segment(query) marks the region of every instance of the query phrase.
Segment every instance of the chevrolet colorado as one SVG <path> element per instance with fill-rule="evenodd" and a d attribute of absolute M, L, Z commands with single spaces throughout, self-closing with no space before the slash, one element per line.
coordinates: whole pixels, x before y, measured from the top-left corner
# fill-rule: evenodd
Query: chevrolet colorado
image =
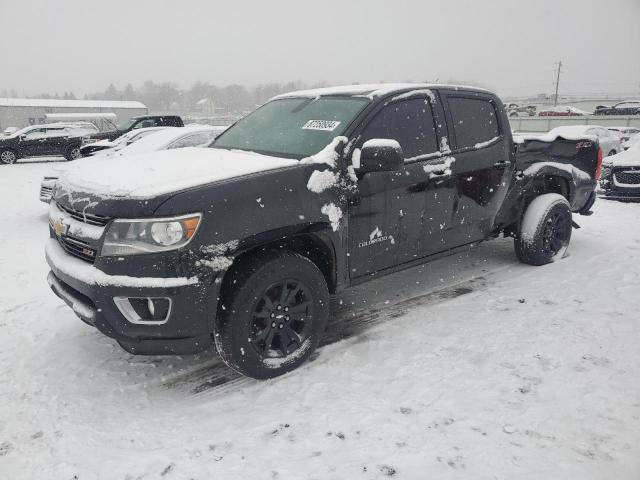
<path fill-rule="evenodd" d="M 564 256 L 574 225 L 571 212 L 589 215 L 602 158 L 597 138 L 536 137 L 513 139 L 504 107 L 497 96 L 482 89 L 446 85 L 386 84 L 349 86 L 296 92 L 278 96 L 230 127 L 207 149 L 186 148 L 97 163 L 90 159 L 67 171 L 57 184 L 50 207 L 50 236 L 46 248 L 50 288 L 82 318 L 134 354 L 187 354 L 215 347 L 229 366 L 247 376 L 266 379 L 288 372 L 307 360 L 320 341 L 329 313 L 329 295 L 352 285 L 446 255 L 501 234 L 514 237 L 515 251 L 520 261 L 539 266 Z"/>

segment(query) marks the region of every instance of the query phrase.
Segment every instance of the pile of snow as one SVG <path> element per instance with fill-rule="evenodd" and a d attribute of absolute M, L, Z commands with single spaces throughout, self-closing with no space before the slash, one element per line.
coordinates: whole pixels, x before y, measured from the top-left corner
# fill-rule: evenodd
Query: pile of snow
<path fill-rule="evenodd" d="M 329 170 L 322 171 L 316 170 L 311 175 L 307 184 L 307 188 L 312 192 L 317 193 L 321 193 L 326 190 L 338 184 L 339 182 L 339 173 Z"/>
<path fill-rule="evenodd" d="M 299 163 L 313 163 L 326 164 L 335 169 L 339 155 L 336 149 L 342 144 L 346 144 L 348 141 L 347 137 L 343 136 L 338 136 L 333 138 L 333 140 L 319 152 L 311 156 L 303 158 Z"/>
<path fill-rule="evenodd" d="M 321 209 L 321 214 L 328 216 L 331 225 L 334 232 L 339 230 L 340 224 L 340 220 L 342 219 L 343 213 L 341 209 L 332 202 L 324 205 Z"/>
<path fill-rule="evenodd" d="M 585 140 L 598 141 L 598 137 L 593 134 L 586 134 L 587 130 L 594 127 L 593 125 L 572 125 L 568 126 L 560 126 L 553 129 L 546 133 L 525 133 L 513 134 L 514 142 L 518 143 L 522 143 L 527 140 L 536 140 L 546 142 L 553 142 L 559 138 L 563 138 L 567 140 Z"/>

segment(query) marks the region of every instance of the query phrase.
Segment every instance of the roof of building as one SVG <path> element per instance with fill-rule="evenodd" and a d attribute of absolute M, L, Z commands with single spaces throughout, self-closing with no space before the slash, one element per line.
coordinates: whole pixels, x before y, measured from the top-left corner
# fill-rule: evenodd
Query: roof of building
<path fill-rule="evenodd" d="M 101 100 L 79 100 L 57 99 L 14 98 L 0 97 L 0 106 L 19 107 L 27 107 L 80 108 L 127 108 L 146 109 L 147 107 L 142 103 L 138 101 L 123 101 Z"/>

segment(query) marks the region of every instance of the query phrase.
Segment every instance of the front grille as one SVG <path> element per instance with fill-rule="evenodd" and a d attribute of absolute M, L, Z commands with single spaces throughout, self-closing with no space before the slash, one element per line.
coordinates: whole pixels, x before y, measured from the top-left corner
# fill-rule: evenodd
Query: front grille
<path fill-rule="evenodd" d="M 42 186 L 40 190 L 40 196 L 43 197 L 51 197 L 53 192 L 53 187 L 46 186 Z"/>
<path fill-rule="evenodd" d="M 95 261 L 97 250 L 88 244 L 73 237 L 63 235 L 59 239 L 60 244 L 65 251 L 71 255 L 91 263 Z"/>
<path fill-rule="evenodd" d="M 616 181 L 620 184 L 633 185 L 640 185 L 640 170 L 636 171 L 630 170 L 619 170 L 614 173 Z"/>
<path fill-rule="evenodd" d="M 105 226 L 111 219 L 108 217 L 92 214 L 84 213 L 62 205 L 61 204 L 57 204 L 58 207 L 65 212 L 70 216 L 75 219 L 82 222 L 93 225 L 101 226 Z"/>

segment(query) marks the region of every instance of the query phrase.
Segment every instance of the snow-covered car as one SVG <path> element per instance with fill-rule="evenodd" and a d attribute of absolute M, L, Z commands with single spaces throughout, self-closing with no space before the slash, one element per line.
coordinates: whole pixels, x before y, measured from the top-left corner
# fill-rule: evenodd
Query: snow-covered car
<path fill-rule="evenodd" d="M 591 115 L 591 113 L 582 110 L 576 107 L 570 106 L 555 106 L 551 107 L 548 107 L 538 111 L 538 116 L 580 116 Z"/>
<path fill-rule="evenodd" d="M 214 126 L 203 126 L 171 127 L 156 127 L 150 130 L 146 129 L 142 132 L 141 137 L 132 143 L 127 141 L 127 135 L 133 135 L 142 129 L 130 132 L 120 137 L 126 137 L 124 141 L 111 148 L 95 152 L 90 158 L 108 158 L 134 155 L 169 149 L 204 146 L 211 142 L 214 138 L 227 128 Z M 47 204 L 51 199 L 53 190 L 60 174 L 67 170 L 66 166 L 55 166 L 52 173 L 45 176 L 41 183 L 39 194 L 39 200 Z"/>
<path fill-rule="evenodd" d="M 0 138 L 0 162 L 6 164 L 13 164 L 21 158 L 48 156 L 64 156 L 68 161 L 80 157 L 80 147 L 83 142 L 83 138 L 98 130 L 94 125 L 84 123 L 57 123 L 29 126 L 15 132 L 8 136 Z"/>
<path fill-rule="evenodd" d="M 109 140 L 105 139 L 86 144 L 80 147 L 81 157 L 88 157 L 100 151 L 109 150 L 113 151 L 121 149 L 143 138 L 153 132 L 168 128 L 179 128 L 177 127 L 147 127 L 133 130 L 122 135 L 114 140 Z"/>
<path fill-rule="evenodd" d="M 633 142 L 627 150 L 612 156 L 608 157 L 604 160 L 599 192 L 602 197 L 620 200 L 640 200 L 640 136 L 637 141 Z"/>
<path fill-rule="evenodd" d="M 619 126 L 614 127 L 607 127 L 607 129 L 611 131 L 616 132 L 620 135 L 622 144 L 623 151 L 629 148 L 631 144 L 630 141 L 636 135 L 640 134 L 640 128 L 635 127 Z"/>
<path fill-rule="evenodd" d="M 154 132 L 132 143 L 125 145 L 120 148 L 111 149 L 96 153 L 94 157 L 104 156 L 105 157 L 116 157 L 128 155 L 136 155 L 156 151 L 179 148 L 205 146 L 228 127 L 219 127 L 204 125 L 192 125 L 178 128 L 165 128 L 160 131 Z"/>
<path fill-rule="evenodd" d="M 640 115 L 640 101 L 633 100 L 631 101 L 626 101 L 618 103 L 610 107 L 606 106 L 598 106 L 595 111 L 595 115 Z"/>
<path fill-rule="evenodd" d="M 529 105 L 525 106 L 521 106 L 515 103 L 510 103 L 506 105 L 505 104 L 505 108 L 509 117 L 511 118 L 518 117 L 528 117 L 535 116 L 537 110 L 536 106 Z"/>
<path fill-rule="evenodd" d="M 622 150 L 621 140 L 619 136 L 610 131 L 605 127 L 593 125 L 572 125 L 568 126 L 560 126 L 553 129 L 549 132 L 550 134 L 561 135 L 584 136 L 591 136 L 596 137 L 602 150 L 604 156 L 614 155 Z"/>
<path fill-rule="evenodd" d="M 61 176 L 49 207 L 50 236 L 46 248 L 50 287 L 81 319 L 117 341 L 128 352 L 138 354 L 188 354 L 216 346 L 223 361 L 242 374 L 262 379 L 284 374 L 307 361 L 320 341 L 329 315 L 329 293 L 460 250 L 502 234 L 514 237 L 515 254 L 525 264 L 542 265 L 563 257 L 570 242 L 574 213 L 589 214 L 602 158 L 596 141 L 587 138 L 512 139 L 508 118 L 499 98 L 490 92 L 472 87 L 416 84 L 351 85 L 278 95 L 225 131 L 207 148 L 187 148 L 81 162 Z M 131 149 L 166 132 L 158 132 L 132 145 Z"/>

